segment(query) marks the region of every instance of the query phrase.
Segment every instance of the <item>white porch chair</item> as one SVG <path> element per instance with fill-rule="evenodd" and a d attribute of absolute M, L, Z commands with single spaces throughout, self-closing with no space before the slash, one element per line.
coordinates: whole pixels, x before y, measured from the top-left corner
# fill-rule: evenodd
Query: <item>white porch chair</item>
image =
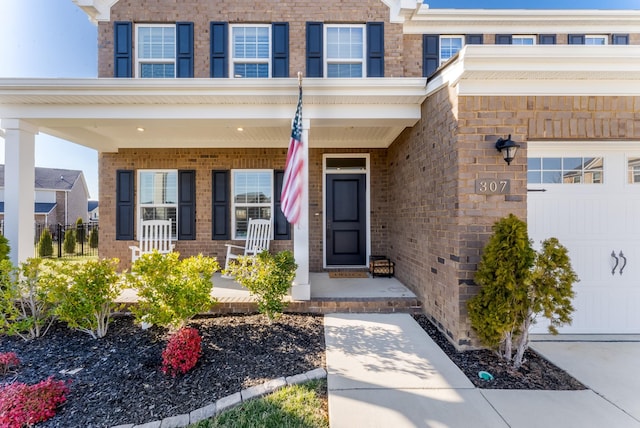
<path fill-rule="evenodd" d="M 255 256 L 264 250 L 268 250 L 271 238 L 271 220 L 259 219 L 249 219 L 247 230 L 247 235 L 245 245 L 244 247 L 230 244 L 225 244 L 227 247 L 227 254 L 225 264 L 225 271 L 229 268 L 231 260 L 236 259 L 241 256 Z M 224 277 L 229 277 L 228 275 Z"/>
<path fill-rule="evenodd" d="M 155 250 L 162 254 L 166 254 L 172 252 L 175 246 L 173 242 L 170 220 L 148 220 L 141 223 L 141 231 L 139 239 L 139 245 L 129 247 L 132 251 L 132 263 L 134 262 L 144 254 L 151 253 Z"/>

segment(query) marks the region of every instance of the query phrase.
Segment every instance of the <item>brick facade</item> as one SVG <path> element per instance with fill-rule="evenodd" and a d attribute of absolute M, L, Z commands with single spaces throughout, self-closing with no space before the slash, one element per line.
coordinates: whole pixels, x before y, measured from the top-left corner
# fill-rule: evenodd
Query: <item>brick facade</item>
<path fill-rule="evenodd" d="M 492 223 L 512 212 L 526 221 L 526 141 L 580 141 L 586 140 L 637 141 L 640 137 L 640 99 L 636 97 L 457 97 L 452 89 L 445 88 L 430 97 L 423 106 L 423 118 L 420 123 L 405 132 L 389 149 L 389 253 L 397 263 L 396 276 L 419 296 L 424 309 L 456 345 L 462 348 L 477 344 L 467 318 L 466 301 L 479 291 L 473 280 L 483 248 L 492 232 Z M 510 195 L 479 195 L 475 193 L 475 180 L 481 178 L 510 179 Z M 511 134 L 514 140 L 525 143 L 509 167 L 495 150 L 496 139 Z"/>

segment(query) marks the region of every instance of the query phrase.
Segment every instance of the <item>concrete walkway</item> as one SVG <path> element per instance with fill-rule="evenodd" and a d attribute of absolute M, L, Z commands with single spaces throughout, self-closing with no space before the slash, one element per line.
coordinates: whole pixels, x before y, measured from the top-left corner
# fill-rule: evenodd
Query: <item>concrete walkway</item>
<path fill-rule="evenodd" d="M 536 428 L 541 427 L 586 428 L 593 427 L 640 428 L 640 421 L 620 407 L 592 390 L 576 391 L 526 391 L 477 389 L 408 314 L 334 314 L 325 316 L 326 351 L 330 426 L 334 428 L 351 427 L 431 427 L 435 428 L 490 427 Z M 638 398 L 637 391 L 632 400 Z"/>

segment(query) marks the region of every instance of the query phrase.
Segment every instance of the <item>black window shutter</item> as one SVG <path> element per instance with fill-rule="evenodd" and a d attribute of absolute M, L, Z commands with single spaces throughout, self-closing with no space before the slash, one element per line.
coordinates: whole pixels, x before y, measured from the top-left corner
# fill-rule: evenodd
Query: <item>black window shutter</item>
<path fill-rule="evenodd" d="M 195 201 L 196 196 L 195 189 L 195 184 L 196 174 L 194 170 L 180 170 L 178 173 L 178 197 L 179 201 L 178 206 L 178 240 L 196 240 Z"/>
<path fill-rule="evenodd" d="M 134 240 L 134 211 L 135 207 L 134 200 L 134 170 L 116 170 L 116 240 Z"/>
<path fill-rule="evenodd" d="M 617 45 L 628 45 L 629 43 L 629 35 L 627 34 L 613 34 L 611 37 L 612 44 Z"/>
<path fill-rule="evenodd" d="M 279 77 L 289 77 L 289 24 L 285 22 L 286 23 L 272 23 L 272 77 L 276 78 Z"/>
<path fill-rule="evenodd" d="M 367 77 L 384 77 L 384 22 L 369 22 L 366 24 L 367 38 Z"/>
<path fill-rule="evenodd" d="M 465 44 L 483 44 L 483 34 L 467 34 L 465 37 Z"/>
<path fill-rule="evenodd" d="M 585 35 L 583 34 L 569 34 L 568 37 L 568 44 L 585 44 Z"/>
<path fill-rule="evenodd" d="M 306 22 L 306 71 L 307 77 L 323 77 L 323 23 L 319 22 Z"/>
<path fill-rule="evenodd" d="M 495 44 L 512 44 L 512 35 L 508 34 L 496 34 L 495 37 Z"/>
<path fill-rule="evenodd" d="M 115 21 L 114 24 L 114 77 L 119 78 L 127 78 L 132 77 L 132 22 Z"/>
<path fill-rule="evenodd" d="M 210 25 L 210 77 L 217 78 L 228 78 L 228 41 L 228 22 L 211 22 Z"/>
<path fill-rule="evenodd" d="M 191 22 L 176 22 L 176 77 L 181 78 L 189 78 L 194 77 L 194 59 L 193 55 L 194 45 L 194 24 Z"/>
<path fill-rule="evenodd" d="M 556 34 L 541 34 L 539 35 L 538 36 L 538 44 L 543 45 L 555 45 L 556 43 Z"/>
<path fill-rule="evenodd" d="M 284 177 L 284 170 L 275 170 L 274 173 L 275 190 L 274 199 L 274 209 L 275 213 L 274 220 L 274 240 L 287 240 L 291 239 L 290 230 L 290 225 L 281 209 L 281 195 Z"/>
<path fill-rule="evenodd" d="M 230 240 L 230 204 L 231 200 L 230 191 L 230 172 L 227 170 L 212 170 L 212 240 Z"/>
<path fill-rule="evenodd" d="M 423 77 L 427 77 L 434 73 L 439 66 L 439 35 L 423 35 Z"/>

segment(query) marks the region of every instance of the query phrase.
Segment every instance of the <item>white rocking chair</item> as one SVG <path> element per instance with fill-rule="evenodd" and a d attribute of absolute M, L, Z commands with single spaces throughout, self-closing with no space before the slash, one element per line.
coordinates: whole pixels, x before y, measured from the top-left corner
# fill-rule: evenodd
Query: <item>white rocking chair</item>
<path fill-rule="evenodd" d="M 173 251 L 175 245 L 172 238 L 171 224 L 170 220 L 148 220 L 141 223 L 141 233 L 138 246 L 130 246 L 132 253 L 132 262 L 134 262 L 144 254 L 152 253 L 155 250 L 162 254 L 167 254 Z"/>
<path fill-rule="evenodd" d="M 227 247 L 227 254 L 225 264 L 225 271 L 230 267 L 230 261 L 241 256 L 250 256 L 254 257 L 261 252 L 269 249 L 269 245 L 271 238 L 271 220 L 257 219 L 249 219 L 247 230 L 247 235 L 245 245 L 244 247 L 230 244 L 225 244 Z M 225 275 L 225 277 L 230 277 L 229 275 Z"/>

